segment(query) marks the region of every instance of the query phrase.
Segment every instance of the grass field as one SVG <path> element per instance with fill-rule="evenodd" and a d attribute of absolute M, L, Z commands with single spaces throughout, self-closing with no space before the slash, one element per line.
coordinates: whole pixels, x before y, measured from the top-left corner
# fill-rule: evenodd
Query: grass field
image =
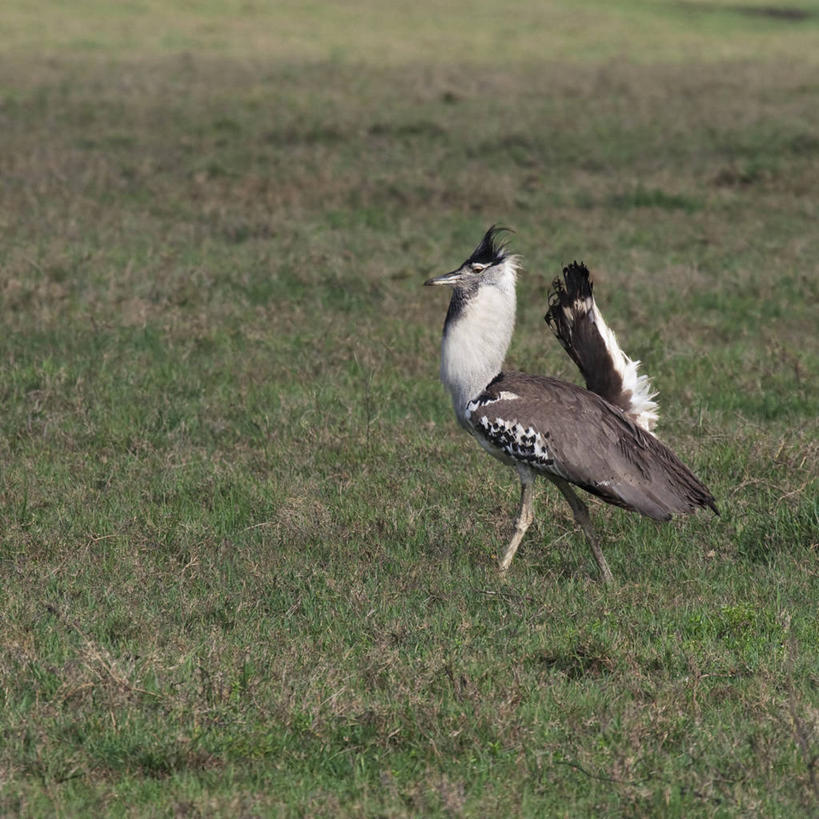
<path fill-rule="evenodd" d="M 371 0 L 335 4 L 234 1 L 109 3 L 7 0 L 0 22 L 0 815 L 651 816 L 808 816 L 819 802 L 819 527 L 816 483 L 819 253 L 819 4 L 800 3 L 776 13 L 764 3 L 548 2 L 405 4 L 393 12 Z M 567 260 L 583 258 L 596 274 L 602 312 L 660 389 L 661 435 L 712 488 L 722 512 L 659 525 L 593 501 L 592 512 L 618 585 L 605 589 L 564 501 L 541 486 L 536 521 L 503 582 L 492 559 L 510 535 L 518 491 L 515 478 L 459 431 L 436 374 L 445 297 L 420 283 L 459 264 L 492 222 L 511 225 L 526 265 L 510 362 L 521 369 L 578 379 L 542 320 L 548 284 Z"/>

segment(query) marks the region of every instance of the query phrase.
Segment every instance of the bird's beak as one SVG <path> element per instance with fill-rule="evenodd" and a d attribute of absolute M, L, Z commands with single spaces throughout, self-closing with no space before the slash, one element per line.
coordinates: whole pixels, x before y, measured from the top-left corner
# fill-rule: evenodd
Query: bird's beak
<path fill-rule="evenodd" d="M 448 285 L 453 286 L 459 284 L 462 279 L 464 272 L 463 267 L 437 277 L 432 278 L 424 282 L 424 286 Z"/>

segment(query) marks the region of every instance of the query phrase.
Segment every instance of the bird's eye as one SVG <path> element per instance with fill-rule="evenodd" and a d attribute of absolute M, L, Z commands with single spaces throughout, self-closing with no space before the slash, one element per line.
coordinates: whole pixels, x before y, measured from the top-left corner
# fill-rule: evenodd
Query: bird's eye
<path fill-rule="evenodd" d="M 487 264 L 479 263 L 471 262 L 471 267 L 474 272 L 480 272 L 484 270 L 490 265 Z"/>

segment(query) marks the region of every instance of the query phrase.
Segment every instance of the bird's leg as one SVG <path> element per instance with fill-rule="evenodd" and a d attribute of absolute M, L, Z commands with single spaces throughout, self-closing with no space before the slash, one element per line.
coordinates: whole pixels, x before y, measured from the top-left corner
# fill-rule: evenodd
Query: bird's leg
<path fill-rule="evenodd" d="M 598 542 L 593 529 L 587 507 L 566 481 L 556 479 L 554 481 L 568 502 L 572 509 L 575 520 L 583 530 L 587 539 L 602 576 L 604 583 L 609 584 L 613 583 L 613 576 Z"/>
<path fill-rule="evenodd" d="M 515 531 L 509 543 L 503 556 L 499 561 L 499 570 L 501 575 L 505 574 L 525 534 L 532 522 L 534 517 L 533 507 L 534 485 L 534 474 L 528 469 L 519 469 L 518 473 L 521 481 L 521 495 L 519 511 L 515 527 Z"/>

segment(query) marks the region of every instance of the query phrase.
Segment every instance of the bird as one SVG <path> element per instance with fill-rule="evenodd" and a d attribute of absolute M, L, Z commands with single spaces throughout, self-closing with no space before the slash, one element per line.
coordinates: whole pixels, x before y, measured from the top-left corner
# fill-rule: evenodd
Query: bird
<path fill-rule="evenodd" d="M 512 537 L 498 561 L 499 573 L 505 575 L 533 518 L 534 485 L 538 476 L 554 484 L 569 504 L 575 520 L 584 533 L 604 583 L 612 583 L 614 579 L 592 525 L 587 506 L 574 489 L 578 487 L 610 504 L 662 521 L 707 507 L 719 514 L 713 494 L 653 432 L 658 419 L 658 408 L 649 378 L 639 371 L 639 363 L 626 356 L 598 309 L 588 267 L 575 261 L 563 268 L 563 279 L 553 280 L 545 321 L 577 366 L 586 384 L 586 388 L 554 377 L 507 370 L 503 366 L 516 321 L 516 277 L 522 261 L 500 237 L 508 228 L 490 227 L 469 257 L 455 270 L 426 280 L 423 285 L 453 288 L 443 328 L 440 377 L 451 398 L 457 422 L 492 456 L 516 470 L 520 483 L 520 503 Z"/>

